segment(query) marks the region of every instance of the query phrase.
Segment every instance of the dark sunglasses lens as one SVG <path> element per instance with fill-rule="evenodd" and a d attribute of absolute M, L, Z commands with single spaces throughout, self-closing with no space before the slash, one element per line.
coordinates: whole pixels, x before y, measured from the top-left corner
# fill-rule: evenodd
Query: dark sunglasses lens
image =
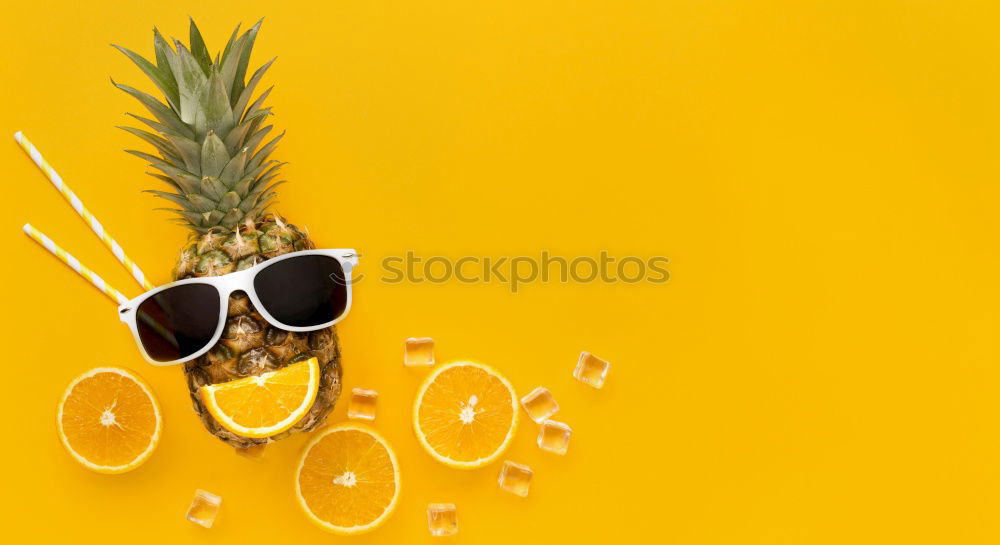
<path fill-rule="evenodd" d="M 206 284 L 192 283 L 177 286 L 164 290 L 143 301 L 136 310 L 136 321 L 140 340 L 147 354 L 155 361 L 166 362 L 185 358 L 205 347 L 212 339 L 219 323 L 220 297 L 215 287 Z"/>
<path fill-rule="evenodd" d="M 320 255 L 307 255 L 286 259 L 272 264 L 260 270 L 254 280 L 254 288 L 257 296 L 265 310 L 280 323 L 295 327 L 314 327 L 330 322 L 342 315 L 346 306 L 348 293 L 343 269 L 337 259 Z"/>

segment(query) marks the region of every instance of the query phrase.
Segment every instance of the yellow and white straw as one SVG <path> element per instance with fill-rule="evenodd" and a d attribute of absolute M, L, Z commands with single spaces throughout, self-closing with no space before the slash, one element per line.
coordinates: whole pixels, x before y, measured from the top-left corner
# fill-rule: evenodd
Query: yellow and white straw
<path fill-rule="evenodd" d="M 65 183 L 61 177 L 45 159 L 38 150 L 22 132 L 18 130 L 13 137 L 74 209 L 88 224 L 92 230 L 102 241 L 119 261 L 146 291 L 154 288 L 137 265 L 124 252 L 118 242 L 107 233 L 102 225 L 86 207 L 73 191 Z M 25 225 L 25 230 L 30 236 L 29 225 Z M 96 279 L 101 280 L 97 276 L 93 275 Z M 73 267 L 79 272 L 79 268 Z"/>
<path fill-rule="evenodd" d="M 99 276 L 91 270 L 82 264 L 74 257 L 57 245 L 48 237 L 29 224 L 25 224 L 22 230 L 67 265 L 86 279 L 103 293 L 115 301 L 119 304 L 125 304 L 129 299 L 116 289 L 109 285 Z"/>

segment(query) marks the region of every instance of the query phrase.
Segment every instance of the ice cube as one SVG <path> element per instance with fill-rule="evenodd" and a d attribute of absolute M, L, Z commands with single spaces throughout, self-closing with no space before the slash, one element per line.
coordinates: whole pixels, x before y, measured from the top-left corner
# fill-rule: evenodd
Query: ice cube
<path fill-rule="evenodd" d="M 428 525 L 431 536 L 448 536 L 456 534 L 458 530 L 457 516 L 457 512 L 455 504 L 447 503 L 433 503 L 428 505 L 427 511 Z"/>
<path fill-rule="evenodd" d="M 567 424 L 551 420 L 547 420 L 541 423 L 537 440 L 538 448 L 564 456 L 567 450 L 571 434 L 571 429 Z"/>
<path fill-rule="evenodd" d="M 593 355 L 586 351 L 582 351 L 573 374 L 575 378 L 595 388 L 601 388 L 603 385 L 610 366 L 608 362 Z"/>
<path fill-rule="evenodd" d="M 434 356 L 434 339 L 427 337 L 419 338 L 407 338 L 405 343 L 404 358 L 404 365 L 409 366 L 429 366 L 434 365 L 435 361 Z"/>
<path fill-rule="evenodd" d="M 500 488 L 506 491 L 519 496 L 524 497 L 528 495 L 533 474 L 532 470 L 527 466 L 509 461 L 505 459 L 498 477 L 498 481 Z"/>
<path fill-rule="evenodd" d="M 206 528 L 211 528 L 217 516 L 222 499 L 218 496 L 198 488 L 195 492 L 195 496 L 190 505 L 186 514 L 187 520 Z"/>
<path fill-rule="evenodd" d="M 369 422 L 375 420 L 376 410 L 376 406 L 378 391 L 359 388 L 353 388 L 351 398 L 349 403 L 347 416 L 351 419 L 364 420 Z"/>
<path fill-rule="evenodd" d="M 532 392 L 521 398 L 521 404 L 530 418 L 536 422 L 541 422 L 547 419 L 559 410 L 559 406 L 550 392 L 545 387 L 537 387 Z"/>

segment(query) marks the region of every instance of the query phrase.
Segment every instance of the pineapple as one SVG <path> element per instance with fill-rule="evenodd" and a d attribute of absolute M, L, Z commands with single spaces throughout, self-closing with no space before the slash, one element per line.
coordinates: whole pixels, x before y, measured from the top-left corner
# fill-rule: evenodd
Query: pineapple
<path fill-rule="evenodd" d="M 178 207 L 170 208 L 191 231 L 172 275 L 174 280 L 220 275 L 245 269 L 268 259 L 292 251 L 316 248 L 308 233 L 267 210 L 274 196 L 280 162 L 269 158 L 282 134 L 264 143 L 273 126 L 265 124 L 271 110 L 263 105 L 270 88 L 251 101 L 253 93 L 273 59 L 260 67 L 246 80 L 248 62 L 261 21 L 240 36 L 238 26 L 221 53 L 211 59 L 199 29 L 191 19 L 189 45 L 174 40 L 174 49 L 154 27 L 155 65 L 126 48 L 115 46 L 133 61 L 163 93 L 166 104 L 149 94 L 111 80 L 114 85 L 139 100 L 155 119 L 128 114 L 153 130 L 120 127 L 152 145 L 158 155 L 132 150 L 126 151 L 147 161 L 156 172 L 148 173 L 168 185 L 170 191 L 148 190 Z M 245 294 L 231 296 L 223 337 L 209 352 L 183 366 L 194 409 L 209 432 L 237 449 L 256 447 L 287 436 L 290 432 L 311 430 L 323 423 L 341 393 L 340 349 L 335 327 L 308 333 L 289 332 L 269 325 L 255 309 Z M 199 387 L 271 371 L 316 355 L 322 370 L 319 394 L 308 414 L 289 431 L 266 439 L 243 438 L 230 432 L 217 423 L 202 404 L 197 392 Z"/>

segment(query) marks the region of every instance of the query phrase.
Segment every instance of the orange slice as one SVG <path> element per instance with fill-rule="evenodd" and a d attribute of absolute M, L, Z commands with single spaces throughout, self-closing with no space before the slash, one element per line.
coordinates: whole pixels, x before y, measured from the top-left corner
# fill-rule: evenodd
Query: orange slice
<path fill-rule="evenodd" d="M 225 428 L 237 435 L 250 438 L 263 438 L 278 434 L 290 428 L 303 417 L 312 405 L 316 397 L 320 378 L 317 357 L 292 364 L 275 371 L 222 383 L 202 386 L 199 391 L 203 401 L 212 416 Z"/>
<path fill-rule="evenodd" d="M 345 423 L 321 430 L 306 447 L 298 466 L 295 485 L 296 495 L 302 508 L 310 519 L 322 528 L 337 534 L 347 535 L 364 533 L 379 527 L 394 511 L 399 497 L 400 483 L 398 464 L 394 452 L 380 435 L 365 426 Z"/>
<path fill-rule="evenodd" d="M 161 435 L 162 423 L 159 406 L 151 390 L 138 376 L 127 370 L 118 368 L 102 367 L 89 370 L 72 381 L 66 389 L 58 406 L 57 427 L 61 441 L 72 456 L 87 468 L 100 473 L 123 473 L 135 469 L 147 460 L 157 446 Z"/>
<path fill-rule="evenodd" d="M 490 367 L 472 362 L 454 362 L 435 369 L 419 389 L 413 409 L 413 424 L 419 443 L 437 460 L 451 467 L 470 469 L 483 466 L 495 460 L 509 445 L 516 429 L 518 416 L 516 395 L 508 380 Z"/>

